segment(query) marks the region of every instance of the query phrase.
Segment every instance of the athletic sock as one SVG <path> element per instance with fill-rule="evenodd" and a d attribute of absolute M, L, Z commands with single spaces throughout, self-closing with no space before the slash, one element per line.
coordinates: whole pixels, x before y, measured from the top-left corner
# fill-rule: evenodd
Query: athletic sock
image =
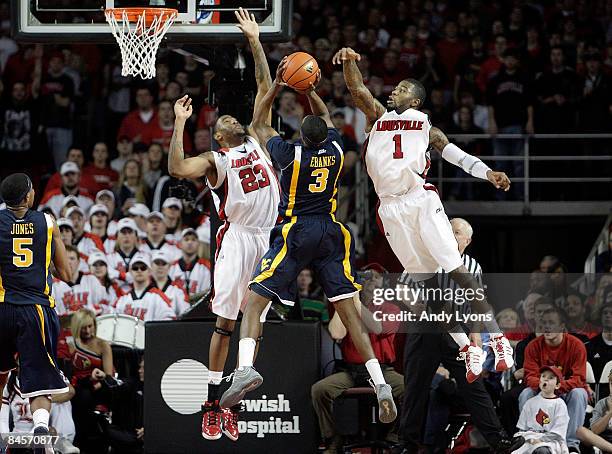
<path fill-rule="evenodd" d="M 214 402 L 219 400 L 220 388 L 220 384 L 222 380 L 222 376 L 223 372 L 221 371 L 213 371 L 209 371 L 208 396 L 207 400 L 210 402 Z"/>
<path fill-rule="evenodd" d="M 40 408 L 33 412 L 32 418 L 35 430 L 37 427 L 42 427 L 48 430 L 49 418 L 49 412 L 45 409 Z"/>
<path fill-rule="evenodd" d="M 367 361 L 365 364 L 371 378 L 375 385 L 380 385 L 386 383 L 379 363 L 378 359 L 374 358 Z"/>
<path fill-rule="evenodd" d="M 498 324 L 492 311 L 489 311 L 485 314 L 490 320 L 482 322 L 483 323 L 491 338 L 492 339 L 496 337 L 502 336 L 501 330 Z"/>
<path fill-rule="evenodd" d="M 256 345 L 256 340 L 252 338 L 244 338 L 239 341 L 239 356 L 238 369 L 241 370 L 247 367 L 252 367 L 253 363 Z"/>
<path fill-rule="evenodd" d="M 460 351 L 461 350 L 466 346 L 470 346 L 470 341 L 468 337 L 464 331 L 458 326 L 456 326 L 448 333 L 459 347 Z M 457 332 L 452 332 L 454 331 L 459 331 Z"/>

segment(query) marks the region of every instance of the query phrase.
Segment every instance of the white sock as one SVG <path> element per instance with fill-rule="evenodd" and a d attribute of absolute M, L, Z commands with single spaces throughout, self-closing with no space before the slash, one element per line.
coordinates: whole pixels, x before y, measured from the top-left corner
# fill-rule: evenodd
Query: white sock
<path fill-rule="evenodd" d="M 251 338 L 244 338 L 239 341 L 239 354 L 238 369 L 240 370 L 246 367 L 252 367 L 253 363 L 256 345 L 255 339 Z"/>
<path fill-rule="evenodd" d="M 211 384 L 218 385 L 221 383 L 222 379 L 223 371 L 214 371 L 210 370 L 209 373 L 209 383 Z"/>
<path fill-rule="evenodd" d="M 386 383 L 379 363 L 378 359 L 374 358 L 367 361 L 365 364 L 371 378 L 375 385 L 380 385 Z"/>
<path fill-rule="evenodd" d="M 33 422 L 35 430 L 38 427 L 43 427 L 48 430 L 49 418 L 49 413 L 47 410 L 43 409 L 39 409 L 35 411 L 34 411 L 32 415 Z"/>
<path fill-rule="evenodd" d="M 470 341 L 468 337 L 465 332 L 461 330 L 460 332 L 449 332 L 449 334 L 459 347 L 460 351 L 461 350 L 466 346 L 470 346 Z"/>
<path fill-rule="evenodd" d="M 491 319 L 488 321 L 484 321 L 483 323 L 485 327 L 490 335 L 491 339 L 492 339 L 496 337 L 502 336 L 501 330 L 498 324 L 492 311 L 490 311 L 485 314 Z"/>

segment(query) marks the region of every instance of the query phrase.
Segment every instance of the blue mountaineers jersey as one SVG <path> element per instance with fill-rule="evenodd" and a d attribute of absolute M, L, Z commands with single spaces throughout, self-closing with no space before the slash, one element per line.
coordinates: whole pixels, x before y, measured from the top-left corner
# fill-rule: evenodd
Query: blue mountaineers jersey
<path fill-rule="evenodd" d="M 54 307 L 55 303 L 51 295 L 52 285 L 52 276 L 50 270 L 50 264 L 55 252 L 55 246 L 52 239 L 53 229 L 53 222 L 50 216 L 37 211 L 29 210 L 22 219 L 18 219 L 9 209 L 0 210 L 0 304 L 7 303 L 22 305 L 31 305 L 35 304 Z"/>
<path fill-rule="evenodd" d="M 308 215 L 335 214 L 337 204 L 337 183 L 343 164 L 344 157 L 342 148 L 343 144 L 341 137 L 337 130 L 329 127 L 327 140 L 322 146 L 312 149 L 305 146 L 299 141 L 293 144 L 282 140 L 278 135 L 272 138 L 267 142 L 267 147 L 273 159 L 280 165 L 282 172 L 280 181 L 282 192 L 281 201 L 279 207 L 279 214 L 285 218 L 289 218 L 293 216 Z"/>

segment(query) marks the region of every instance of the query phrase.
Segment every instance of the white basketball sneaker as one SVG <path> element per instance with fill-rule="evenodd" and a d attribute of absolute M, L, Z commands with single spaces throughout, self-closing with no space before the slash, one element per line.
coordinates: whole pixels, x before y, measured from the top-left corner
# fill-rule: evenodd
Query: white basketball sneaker
<path fill-rule="evenodd" d="M 502 372 L 513 367 L 514 363 L 513 354 L 513 350 L 507 338 L 503 334 L 496 337 L 492 337 L 489 343 L 495 355 L 495 370 L 498 372 Z"/>
<path fill-rule="evenodd" d="M 478 379 L 482 373 L 484 363 L 486 359 L 486 352 L 482 348 L 472 343 L 471 345 L 467 346 L 460 350 L 458 359 L 463 359 L 466 364 L 466 378 L 468 383 L 472 383 Z"/>

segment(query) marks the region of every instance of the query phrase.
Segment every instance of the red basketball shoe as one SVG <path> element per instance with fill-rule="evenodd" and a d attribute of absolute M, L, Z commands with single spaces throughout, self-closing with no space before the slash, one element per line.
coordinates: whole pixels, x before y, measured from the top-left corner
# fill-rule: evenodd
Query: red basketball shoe
<path fill-rule="evenodd" d="M 239 437 L 238 423 L 238 419 L 239 413 L 237 408 L 231 407 L 233 408 L 222 408 L 222 431 L 227 437 L 233 441 L 237 441 Z"/>
<path fill-rule="evenodd" d="M 203 411 L 202 428 L 202 436 L 208 440 L 216 440 L 220 439 L 222 435 L 221 426 L 222 411 L 218 405 L 218 401 L 210 402 L 206 401 L 202 407 Z"/>

